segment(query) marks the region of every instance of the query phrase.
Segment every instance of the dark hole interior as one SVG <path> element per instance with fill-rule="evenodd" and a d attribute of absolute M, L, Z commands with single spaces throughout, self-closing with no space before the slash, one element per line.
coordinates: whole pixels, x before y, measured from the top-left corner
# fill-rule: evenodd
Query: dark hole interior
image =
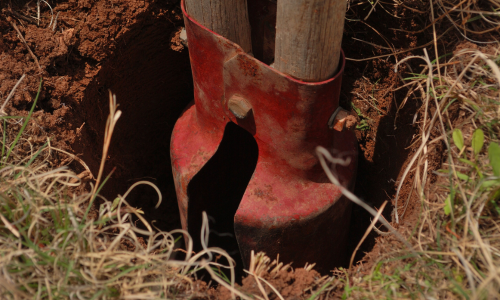
<path fill-rule="evenodd" d="M 188 185 L 188 231 L 193 239 L 194 252 L 202 251 L 201 239 L 202 211 L 206 212 L 209 219 L 210 234 L 208 247 L 219 247 L 226 250 L 236 263 L 237 279 L 243 275 L 243 265 L 234 231 L 234 216 L 257 164 L 258 148 L 256 141 L 250 133 L 233 123 L 228 123 L 225 129 L 223 138 L 216 153 L 194 177 Z"/>

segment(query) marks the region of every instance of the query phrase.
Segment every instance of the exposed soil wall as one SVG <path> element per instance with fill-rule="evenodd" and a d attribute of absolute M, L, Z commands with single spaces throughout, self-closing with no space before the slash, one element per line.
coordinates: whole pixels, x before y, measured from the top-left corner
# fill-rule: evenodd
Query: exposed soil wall
<path fill-rule="evenodd" d="M 177 116 L 192 99 L 192 82 L 187 51 L 174 51 L 171 40 L 182 20 L 177 0 L 172 2 L 136 1 L 59 1 L 54 6 L 54 12 L 59 14 L 55 32 L 49 28 L 50 13 L 47 7 L 42 7 L 42 19 L 40 27 L 15 18 L 9 11 L 22 11 L 27 7 L 33 10 L 25 1 L 20 1 L 10 8 L 5 4 L 1 23 L 2 35 L 1 93 L 7 94 L 21 75 L 27 73 L 27 78 L 19 88 L 25 92 L 15 97 L 9 110 L 12 115 L 21 114 L 28 109 L 36 92 L 39 70 L 24 45 L 20 41 L 9 21 L 17 22 L 28 44 L 38 58 L 44 80 L 42 93 L 35 114 L 36 119 L 40 126 L 40 142 L 45 142 L 44 136 L 51 137 L 53 145 L 74 152 L 87 163 L 93 174 L 97 176 L 102 150 L 105 124 L 109 109 L 108 89 L 116 94 L 122 115 L 113 137 L 105 174 L 115 169 L 113 174 L 103 190 L 102 194 L 111 200 L 118 193 L 123 194 L 131 184 L 140 180 L 149 180 L 156 184 L 163 194 L 164 200 L 159 209 L 153 209 L 157 200 L 156 192 L 151 189 L 139 187 L 129 197 L 131 204 L 142 208 L 149 220 L 157 220 L 155 225 L 164 230 L 171 230 L 180 226 L 170 166 L 169 149 L 170 135 Z M 72 166 L 82 172 L 82 167 L 76 163 Z"/>
<path fill-rule="evenodd" d="M 102 63 L 99 71 L 87 87 L 80 105 L 82 114 L 81 123 L 85 122 L 86 130 L 82 130 L 82 137 L 73 145 L 76 151 L 83 154 L 82 158 L 87 161 L 93 170 L 97 170 L 101 159 L 103 132 L 108 112 L 109 99 L 108 90 L 116 94 L 120 109 L 123 113 L 113 136 L 106 173 L 116 168 L 103 193 L 107 198 L 112 198 L 118 193 L 122 194 L 134 183 L 141 180 L 148 180 L 157 185 L 162 193 L 164 200 L 158 209 L 154 208 L 158 198 L 155 191 L 148 187 L 139 187 L 133 191 L 129 198 L 133 206 L 141 207 L 150 220 L 156 220 L 155 226 L 163 230 L 171 230 L 180 226 L 173 182 L 170 165 L 170 156 L 169 152 L 170 136 L 177 117 L 192 99 L 192 82 L 187 51 L 178 52 L 171 49 L 170 42 L 172 34 L 177 28 L 165 19 L 156 20 L 150 15 L 132 26 L 122 38 L 112 56 Z"/>

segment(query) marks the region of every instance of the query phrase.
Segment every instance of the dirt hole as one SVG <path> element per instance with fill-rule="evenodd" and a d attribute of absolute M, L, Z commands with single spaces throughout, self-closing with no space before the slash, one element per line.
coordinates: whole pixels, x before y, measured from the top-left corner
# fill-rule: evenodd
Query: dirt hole
<path fill-rule="evenodd" d="M 137 187 L 128 198 L 130 204 L 143 210 L 148 221 L 154 221 L 153 225 L 162 230 L 173 230 L 181 227 L 171 169 L 169 148 L 171 133 L 179 115 L 193 98 L 193 90 L 188 51 L 177 52 L 172 50 L 170 44 L 171 32 L 175 29 L 167 22 L 158 22 L 153 24 L 135 24 L 130 29 L 130 35 L 123 38 L 126 42 L 119 44 L 113 56 L 105 61 L 97 75 L 93 78 L 86 90 L 81 106 L 82 110 L 81 123 L 85 122 L 81 138 L 75 146 L 76 153 L 83 153 L 83 160 L 88 163 L 93 173 L 97 174 L 102 151 L 103 131 L 109 110 L 108 89 L 116 94 L 119 108 L 123 113 L 117 124 L 111 143 L 109 158 L 106 164 L 106 174 L 116 167 L 112 176 L 103 189 L 103 195 L 111 200 L 118 194 L 123 194 L 133 183 L 143 180 L 151 181 L 158 186 L 163 196 L 163 200 L 159 208 L 155 209 L 157 193 L 149 187 Z"/>
<path fill-rule="evenodd" d="M 142 209 L 147 220 L 159 229 L 169 231 L 181 227 L 170 163 L 170 139 L 172 130 L 178 117 L 193 98 L 193 87 L 188 50 L 174 51 L 171 44 L 172 35 L 182 23 L 177 2 L 168 2 L 142 7 L 140 13 L 134 12 L 135 6 L 123 13 L 123 19 L 91 19 L 100 14 L 91 14 L 87 21 L 92 24 L 106 21 L 95 28 L 88 25 L 79 31 L 80 39 L 73 50 L 70 42 L 68 51 L 47 61 L 49 75 L 45 82 L 41 107 L 47 120 L 64 119 L 62 123 L 41 122 L 46 128 L 60 134 L 62 148 L 70 149 L 84 160 L 96 176 L 98 171 L 102 150 L 103 132 L 108 114 L 108 89 L 116 94 L 122 116 L 117 125 L 106 166 L 105 175 L 116 169 L 101 194 L 110 200 L 126 191 L 134 183 L 141 180 L 151 181 L 158 186 L 163 196 L 162 204 L 156 209 L 156 192 L 148 187 L 138 187 L 127 197 L 131 205 Z M 356 194 L 375 207 L 379 207 L 384 201 L 393 199 L 401 170 L 407 162 L 411 139 L 417 128 L 412 123 L 418 103 L 407 104 L 398 112 L 396 99 L 403 99 L 405 91 L 387 93 L 399 80 L 394 73 L 394 63 L 389 60 L 375 60 L 367 62 L 347 61 L 343 78 L 341 104 L 353 114 L 351 102 L 360 110 L 370 128 L 356 131 L 360 149 Z M 233 191 L 224 191 L 222 195 L 212 194 L 205 189 L 210 182 L 203 180 L 204 173 L 217 168 L 214 157 L 214 166 L 202 171 L 190 187 L 190 194 L 226 201 L 237 199 L 226 209 L 234 211 L 243 193 L 246 179 L 253 171 L 251 162 L 256 156 L 258 150 L 252 150 L 252 138 L 234 124 L 226 127 L 227 140 L 228 146 L 221 145 L 221 152 L 234 151 L 234 157 L 228 159 L 245 160 L 245 164 L 235 164 L 226 174 L 215 172 L 221 185 L 228 175 L 239 170 L 241 177 L 229 179 L 240 180 Z M 370 222 L 370 216 L 360 208 L 354 205 L 350 234 L 350 252 L 354 249 Z M 350 39 L 344 39 L 343 51 L 351 56 L 371 55 L 371 48 L 362 48 Z M 112 39 L 105 37 L 93 38 L 99 32 L 121 27 L 112 22 L 122 22 L 130 16 L 134 21 Z M 217 233 L 233 232 L 232 220 L 233 212 L 231 218 L 210 224 Z M 377 104 L 383 115 L 352 95 L 357 94 L 366 95 L 367 91 L 378 100 Z M 360 259 L 373 248 L 377 235 L 372 233 L 358 252 L 356 260 Z M 118 8 L 99 3 L 91 9 L 115 12 Z M 407 199 L 411 184 L 411 175 L 399 198 Z M 236 258 L 237 245 L 232 241 L 226 248 Z M 29 103 L 18 100 L 18 109 L 26 109 Z M 384 216 L 390 221 L 392 207 L 387 207 Z M 210 238 L 215 245 L 220 237 L 213 233 Z M 194 240 L 199 243 L 199 232 L 193 231 Z M 68 23 L 68 27 L 80 25 Z M 145 5 L 138 1 L 137 6 Z M 194 223 L 193 228 L 201 226 Z M 68 126 L 61 129 L 56 126 Z M 249 149 L 242 149 L 245 144 Z M 241 158 L 246 153 L 248 158 Z"/>

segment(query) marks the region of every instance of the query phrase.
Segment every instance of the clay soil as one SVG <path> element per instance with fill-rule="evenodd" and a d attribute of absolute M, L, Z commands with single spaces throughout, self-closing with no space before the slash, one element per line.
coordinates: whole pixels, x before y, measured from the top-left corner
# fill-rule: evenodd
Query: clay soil
<path fill-rule="evenodd" d="M 131 204 L 144 210 L 146 218 L 159 229 L 168 231 L 181 228 L 170 164 L 169 146 L 171 133 L 177 118 L 193 97 L 193 86 L 188 52 L 177 37 L 183 22 L 179 0 L 57 0 L 49 1 L 58 22 L 51 20 L 51 12 L 47 5 L 42 3 L 40 23 L 29 16 L 36 16 L 36 1 L 7 0 L 0 3 L 0 97 L 3 101 L 23 74 L 27 76 L 6 108 L 8 115 L 27 115 L 37 91 L 40 77 L 43 77 L 43 87 L 29 129 L 33 132 L 34 143 L 40 146 L 50 137 L 52 145 L 75 154 L 89 166 L 92 174 L 84 173 L 85 169 L 76 161 L 69 166 L 88 180 L 97 175 L 102 151 L 105 124 L 108 113 L 108 89 L 116 94 L 122 115 L 114 134 L 105 170 L 106 174 L 115 170 L 101 193 L 108 199 L 125 192 L 135 181 L 146 180 L 155 183 L 162 192 L 163 202 L 156 210 L 157 194 L 149 187 L 135 189 L 128 199 Z M 412 141 L 418 129 L 415 118 L 421 103 L 411 98 L 402 106 L 407 89 L 393 90 L 402 84 L 394 69 L 396 61 L 395 56 L 366 59 L 387 53 L 385 39 L 390 41 L 394 51 L 408 49 L 429 41 L 428 36 L 411 34 L 390 29 L 399 28 L 414 30 L 421 27 L 421 20 L 403 6 L 395 10 L 401 18 L 395 19 L 383 11 L 373 13 L 366 22 L 346 21 L 343 48 L 348 59 L 343 80 L 341 103 L 358 120 L 359 164 L 356 193 L 372 206 L 379 208 L 384 201 L 390 202 L 383 214 L 391 221 L 392 203 L 401 174 L 413 150 Z M 304 288 L 291 288 L 308 284 L 320 274 L 313 272 L 297 272 L 292 276 L 282 276 L 279 282 L 274 282 L 282 291 L 290 285 L 288 297 L 300 297 Z M 409 195 L 413 180 L 411 174 L 404 184 L 399 199 L 410 200 L 400 226 L 411 228 L 419 208 L 416 195 Z M 350 250 L 355 248 L 370 222 L 370 216 L 359 207 L 354 207 L 351 227 Z M 377 234 L 372 232 L 355 257 L 364 271 L 369 270 L 371 257 L 377 256 Z M 354 19 L 364 17 L 368 12 L 358 5 L 351 8 L 347 14 Z M 438 168 L 441 160 L 440 154 L 432 154 L 433 168 Z M 26 41 L 26 46 L 17 34 L 13 24 L 17 26 Z M 251 281 L 242 281 L 248 292 L 253 289 Z M 416 53 L 407 51 L 398 55 L 397 60 Z M 52 164 L 57 167 L 66 163 L 56 157 Z M 410 65 L 415 73 L 421 67 Z M 402 66 L 401 71 L 408 72 L 408 66 Z M 440 153 L 439 148 L 431 153 Z"/>

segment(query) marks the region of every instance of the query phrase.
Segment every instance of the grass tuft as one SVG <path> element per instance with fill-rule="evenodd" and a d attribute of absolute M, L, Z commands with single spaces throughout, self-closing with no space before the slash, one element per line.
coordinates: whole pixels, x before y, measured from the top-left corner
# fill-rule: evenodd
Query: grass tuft
<path fill-rule="evenodd" d="M 73 190 L 82 184 L 80 177 L 65 166 L 54 168 L 49 167 L 50 156 L 55 152 L 49 141 L 39 149 L 24 150 L 29 143 L 24 130 L 36 103 L 35 99 L 31 110 L 19 132 L 15 134 L 16 122 L 11 125 L 12 117 L 2 116 L 3 143 L 2 147 L 4 155 L 0 170 L 0 299 L 110 299 L 119 298 L 142 299 L 173 298 L 189 298 L 194 292 L 195 279 L 193 269 L 230 268 L 210 260 L 215 255 L 223 255 L 234 265 L 229 256 L 221 249 L 205 247 L 204 251 L 192 255 L 192 240 L 188 240 L 188 251 L 183 260 L 176 260 L 175 244 L 179 237 L 188 234 L 180 229 L 170 232 L 156 232 L 141 215 L 142 211 L 129 205 L 125 199 L 132 189 L 141 184 L 153 185 L 148 182 L 137 182 L 123 196 L 119 196 L 112 202 L 97 195 L 99 190 L 91 186 L 83 193 Z M 107 149 L 111 138 L 112 128 L 118 119 L 119 111 L 111 118 L 106 137 Z M 114 95 L 110 94 L 111 111 L 115 113 L 116 101 Z M 234 274 L 226 285 L 231 289 L 242 294 L 234 289 Z M 98 209 L 93 202 L 96 197 L 100 197 L 102 203 Z M 145 230 L 140 228 L 132 220 L 132 215 L 137 218 Z M 208 221 L 205 217 L 204 231 L 208 233 Z"/>
<path fill-rule="evenodd" d="M 417 223 L 413 231 L 400 232 L 406 239 L 391 234 L 378 240 L 381 253 L 365 276 L 358 272 L 362 265 L 354 266 L 347 275 L 339 274 L 339 279 L 343 281 L 343 298 L 434 298 L 496 299 L 500 297 L 500 128 L 499 124 L 500 110 L 500 73 L 499 69 L 500 51 L 486 47 L 478 49 L 466 49 L 458 51 L 441 67 L 441 75 L 436 74 L 439 67 L 436 61 L 431 61 L 425 50 L 423 56 L 411 56 L 401 60 L 399 64 L 418 59 L 423 60 L 426 66 L 423 71 L 410 79 L 420 93 L 422 104 L 420 111 L 420 134 L 414 143 L 417 148 L 400 181 L 398 193 L 406 176 L 413 174 L 413 183 L 421 204 Z M 409 198 L 402 204 L 396 194 L 392 224 L 396 225 L 403 220 Z M 444 148 L 445 160 L 438 170 L 432 166 L 431 155 Z M 331 162 L 335 160 L 324 151 L 319 153 Z M 354 195 L 344 194 L 350 198 Z"/>

